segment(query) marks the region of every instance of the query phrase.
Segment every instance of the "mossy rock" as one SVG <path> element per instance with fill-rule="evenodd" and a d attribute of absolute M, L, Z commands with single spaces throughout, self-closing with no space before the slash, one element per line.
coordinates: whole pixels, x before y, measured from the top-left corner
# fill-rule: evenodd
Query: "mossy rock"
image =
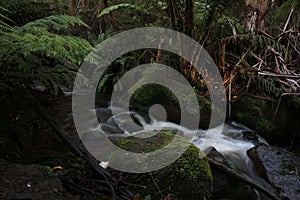
<path fill-rule="evenodd" d="M 167 120 L 176 123 L 180 123 L 181 119 L 181 109 L 188 110 L 193 114 L 197 111 L 187 107 L 188 103 L 181 108 L 180 107 L 179 102 L 174 93 L 173 93 L 167 88 L 163 86 L 155 84 L 146 84 L 136 90 L 133 94 L 130 101 L 130 105 L 133 110 L 143 111 L 147 113 L 150 107 L 155 104 L 159 104 L 163 106 L 167 112 Z M 199 127 L 204 129 L 208 128 L 210 121 L 212 105 L 210 100 L 206 98 L 199 94 L 195 91 L 198 102 L 200 116 Z M 184 97 L 186 101 L 184 102 L 190 102 L 192 95 Z"/>
<path fill-rule="evenodd" d="M 152 199 L 159 199 L 163 196 L 165 197 L 170 194 L 175 195 L 177 199 L 208 199 L 212 191 L 212 176 L 210 167 L 202 152 L 195 146 L 183 138 L 168 131 L 162 131 L 149 138 L 142 138 L 132 137 L 124 138 L 118 141 L 117 145 L 123 149 L 132 152 L 137 152 L 142 153 L 151 152 L 161 148 L 168 144 L 175 137 L 180 137 L 182 142 L 178 145 L 188 145 L 186 151 L 176 161 L 161 169 L 148 173 L 137 174 L 131 173 L 127 173 L 127 181 L 131 186 L 133 191 L 142 195 L 143 196 L 150 195 Z M 169 154 L 176 153 L 176 148 L 174 145 L 174 150 Z M 137 161 L 138 163 L 138 156 Z"/>
<path fill-rule="evenodd" d="M 290 143 L 293 138 L 295 143 L 300 137 L 299 131 L 300 103 L 300 98 L 295 96 L 291 97 L 292 96 L 282 98 L 276 116 L 275 112 L 278 102 L 272 102 L 267 100 L 254 98 L 255 97 L 243 97 L 233 104 L 232 115 L 232 120 L 240 122 L 256 131 L 267 140 L 272 143 Z"/>

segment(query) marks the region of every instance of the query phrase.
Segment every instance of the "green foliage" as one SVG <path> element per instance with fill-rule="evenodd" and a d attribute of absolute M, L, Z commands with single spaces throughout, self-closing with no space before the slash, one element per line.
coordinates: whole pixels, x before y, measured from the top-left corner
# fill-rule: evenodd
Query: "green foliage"
<path fill-rule="evenodd" d="M 194 19 L 195 29 L 196 29 L 195 34 L 196 38 L 200 37 L 200 42 L 209 52 L 211 50 L 215 51 L 215 49 L 219 47 L 219 44 L 222 38 L 230 36 L 237 34 L 242 34 L 244 31 L 243 24 L 242 26 L 243 17 L 242 13 L 239 13 L 245 5 L 244 1 L 225 1 L 217 0 L 219 1 L 214 1 L 196 0 L 195 3 L 195 15 Z"/>
<path fill-rule="evenodd" d="M 298 12 L 299 14 L 300 6 L 300 1 L 298 0 L 287 0 L 287 1 L 277 8 L 275 10 L 275 18 L 278 19 L 282 17 L 283 16 L 287 16 L 289 13 L 291 8 L 294 7 L 295 12 Z"/>
<path fill-rule="evenodd" d="M 36 165 L 36 168 L 42 172 L 47 176 L 49 177 L 53 177 L 57 176 L 57 172 L 56 174 L 55 169 L 49 166 L 41 165 Z"/>
<path fill-rule="evenodd" d="M 147 13 L 147 10 L 146 9 L 136 5 L 127 3 L 123 3 L 121 4 L 113 5 L 102 10 L 100 14 L 99 13 L 98 17 L 102 17 L 104 15 L 111 13 L 113 11 L 117 10 L 121 8 L 129 8 L 137 10 L 143 12 Z"/>
<path fill-rule="evenodd" d="M 22 27 L 24 30 L 29 31 L 33 28 L 35 27 L 39 27 L 44 28 L 48 30 L 54 30 L 59 31 L 63 29 L 67 29 L 71 27 L 78 26 L 88 27 L 88 25 L 79 18 L 71 16 L 65 15 L 53 15 L 51 16 L 31 22 L 28 23 Z"/>
<path fill-rule="evenodd" d="M 145 196 L 144 200 L 151 200 L 151 195 L 146 195 L 148 196 Z"/>
<path fill-rule="evenodd" d="M 51 15 L 53 11 L 50 6 L 52 2 L 52 5 L 54 1 L 50 0 L 25 0 L 27 1 L 21 0 L 1 0 L 0 5 L 10 11 L 10 12 L 7 16 L 12 19 L 13 19 L 14 23 L 18 25 L 23 25 L 30 21 L 31 21 Z"/>
<path fill-rule="evenodd" d="M 60 35 L 52 32 L 69 28 L 76 25 L 86 26 L 85 23 L 78 18 L 69 16 L 52 16 L 32 22 L 26 24 L 20 27 L 13 27 L 6 31 L 1 33 L 0 36 L 1 43 L 0 56 L 0 66 L 1 70 L 0 75 L 0 90 L 12 90 L 16 85 L 24 87 L 34 87 L 38 85 L 44 85 L 52 95 L 57 95 L 59 90 L 59 85 L 64 85 L 69 87 L 73 84 L 73 80 L 77 72 L 79 65 L 87 54 L 92 48 L 90 44 L 85 39 L 67 35 Z"/>
<path fill-rule="evenodd" d="M 282 93 L 287 92 L 287 89 L 282 86 L 277 84 L 274 78 L 269 77 L 265 77 L 257 75 L 255 78 L 256 78 L 255 84 L 256 82 L 257 87 L 261 92 L 266 94 L 267 95 L 275 96 L 277 99 Z"/>
<path fill-rule="evenodd" d="M 7 13 L 8 13 L 10 12 L 6 9 L 0 6 L 0 32 L 5 31 L 7 31 L 11 29 L 11 26 L 5 22 L 12 22 L 12 20 L 11 20 L 6 16 L 3 14 L 2 13 L 2 12 Z"/>
<path fill-rule="evenodd" d="M 256 46 L 262 49 L 262 48 L 271 47 L 275 50 L 280 53 L 285 60 L 289 60 L 291 55 L 292 55 L 291 49 L 285 44 L 284 44 L 278 40 L 262 35 L 251 35 L 250 41 L 252 46 Z"/>
<path fill-rule="evenodd" d="M 104 75 L 100 80 L 98 84 L 98 91 L 100 92 L 104 92 L 104 93 L 110 89 L 115 83 L 116 90 L 122 90 L 122 85 L 120 84 L 118 84 L 118 80 L 129 70 L 133 67 L 138 65 L 138 59 L 132 56 L 123 56 L 119 58 L 109 66 Z"/>

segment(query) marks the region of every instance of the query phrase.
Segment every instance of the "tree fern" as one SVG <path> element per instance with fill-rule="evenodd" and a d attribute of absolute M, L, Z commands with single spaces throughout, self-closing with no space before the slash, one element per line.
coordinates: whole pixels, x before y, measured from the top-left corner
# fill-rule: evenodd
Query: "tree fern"
<path fill-rule="evenodd" d="M 86 40 L 77 37 L 57 34 L 50 31 L 56 31 L 77 25 L 88 26 L 78 18 L 69 16 L 51 16 L 28 23 L 20 27 L 12 27 L 8 30 L 0 33 L 0 70 L 1 68 L 0 77 L 1 83 L 2 85 L 0 89 L 5 89 L 16 84 L 26 87 L 32 87 L 36 84 L 41 84 L 45 86 L 51 94 L 57 95 L 59 85 L 71 86 L 74 78 L 78 69 L 78 67 L 92 47 Z"/>

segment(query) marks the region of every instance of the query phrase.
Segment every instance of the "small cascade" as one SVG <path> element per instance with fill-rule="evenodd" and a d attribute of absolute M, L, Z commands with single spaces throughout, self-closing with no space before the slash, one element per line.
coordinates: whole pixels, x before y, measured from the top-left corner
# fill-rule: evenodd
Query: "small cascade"
<path fill-rule="evenodd" d="M 141 132 L 156 132 L 162 130 L 168 130 L 180 135 L 181 135 L 189 140 L 196 146 L 203 151 L 211 147 L 213 147 L 224 156 L 229 163 L 241 174 L 262 186 L 271 189 L 270 185 L 260 177 L 257 174 L 251 161 L 246 152 L 257 144 L 269 145 L 266 141 L 252 130 L 241 124 L 236 122 L 232 122 L 228 124 L 223 124 L 208 130 L 197 129 L 199 130 L 190 130 L 177 124 L 169 122 L 156 120 L 152 116 L 142 115 L 133 111 L 126 111 L 120 108 L 113 108 L 109 107 L 107 108 L 101 108 L 96 111 L 99 118 L 99 126 L 95 129 L 97 129 L 105 134 L 109 137 L 123 137 L 134 136 Z M 257 192 L 257 199 L 266 199 Z M 101 119 L 101 116 L 105 116 L 105 119 Z"/>

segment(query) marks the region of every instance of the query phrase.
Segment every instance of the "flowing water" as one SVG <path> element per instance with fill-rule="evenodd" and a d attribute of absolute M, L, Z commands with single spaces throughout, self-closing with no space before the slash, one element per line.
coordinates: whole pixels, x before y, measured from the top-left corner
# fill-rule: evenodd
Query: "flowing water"
<path fill-rule="evenodd" d="M 232 166 L 242 175 L 250 179 L 258 184 L 271 190 L 273 189 L 261 178 L 256 173 L 252 162 L 246 152 L 258 143 L 262 143 L 268 145 L 264 139 L 257 135 L 256 141 L 249 140 L 245 139 L 245 133 L 254 133 L 252 130 L 239 123 L 233 122 L 227 124 L 223 124 L 212 129 L 206 130 L 199 129 L 197 130 L 190 130 L 177 124 L 169 122 L 157 120 L 150 115 L 144 114 L 142 115 L 133 111 L 126 111 L 121 108 L 108 106 L 108 108 L 103 108 L 91 109 L 90 111 L 96 113 L 98 118 L 96 124 L 95 122 L 91 122 L 91 130 L 95 131 L 95 130 L 103 132 L 108 137 L 125 137 L 137 135 L 140 132 L 156 132 L 159 130 L 169 130 L 183 136 L 192 142 L 196 146 L 203 151 L 211 147 L 213 147 L 225 157 L 228 163 Z M 257 192 L 257 199 L 268 199 Z"/>
<path fill-rule="evenodd" d="M 100 123 L 98 127 L 93 129 L 97 129 L 104 133 L 109 137 L 124 137 L 133 136 L 141 132 L 155 132 L 159 130 L 169 130 L 183 136 L 192 142 L 196 146 L 203 151 L 207 150 L 208 148 L 213 147 L 224 156 L 229 163 L 242 175 L 250 179 L 260 185 L 267 188 L 271 188 L 263 179 L 258 176 L 254 169 L 253 164 L 247 154 L 248 150 L 255 146 L 255 143 L 263 143 L 268 146 L 266 141 L 258 135 L 257 137 L 257 141 L 253 141 L 245 139 L 245 133 L 254 133 L 252 130 L 239 123 L 233 122 L 229 124 L 224 124 L 208 130 L 204 130 L 200 129 L 196 130 L 191 130 L 174 123 L 156 120 L 152 116 L 142 115 L 132 111 L 126 111 L 120 108 L 115 108 L 110 107 L 106 108 L 100 108 L 96 110 L 97 115 Z M 267 199 L 257 192 L 257 199 Z M 111 113 L 111 109 L 114 109 L 114 117 Z"/>

